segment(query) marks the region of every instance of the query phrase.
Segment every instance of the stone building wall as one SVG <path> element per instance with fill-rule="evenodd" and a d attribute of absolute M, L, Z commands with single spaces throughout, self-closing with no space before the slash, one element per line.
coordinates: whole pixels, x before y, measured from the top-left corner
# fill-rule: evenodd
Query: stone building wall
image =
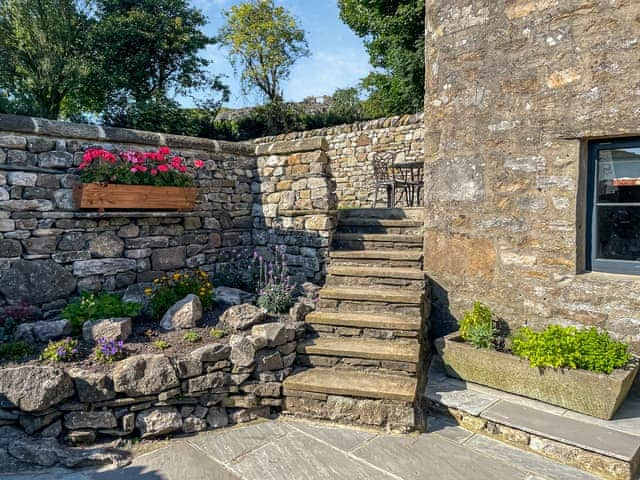
<path fill-rule="evenodd" d="M 287 141 L 303 139 L 325 138 L 327 142 L 326 154 L 329 159 L 329 173 L 335 181 L 335 194 L 339 207 L 371 207 L 373 198 L 373 170 L 371 164 L 371 157 L 374 152 L 395 152 L 397 161 L 418 161 L 423 158 L 424 136 L 423 122 L 425 116 L 421 114 L 398 116 L 357 123 L 301 132 L 297 132 L 271 137 L 267 137 L 254 140 L 257 144 L 270 144 L 277 141 Z M 382 202 L 377 206 L 383 206 Z"/>
<path fill-rule="evenodd" d="M 639 2 L 632 0 L 605 2 L 586 0 L 436 0 L 427 3 L 426 91 L 425 110 L 426 200 L 425 269 L 434 281 L 435 302 L 432 323 L 440 333 L 455 328 L 455 319 L 476 300 L 482 300 L 512 324 L 544 325 L 551 323 L 596 325 L 632 343 L 635 351 L 640 351 L 640 277 L 585 272 L 585 192 L 586 140 L 640 134 L 638 115 L 640 111 L 640 39 L 638 35 Z"/>

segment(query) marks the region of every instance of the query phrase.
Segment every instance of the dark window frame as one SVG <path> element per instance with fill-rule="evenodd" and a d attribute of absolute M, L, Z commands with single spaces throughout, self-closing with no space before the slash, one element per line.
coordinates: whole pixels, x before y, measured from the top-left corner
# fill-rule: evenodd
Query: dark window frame
<path fill-rule="evenodd" d="M 640 148 L 640 137 L 590 141 L 588 150 L 587 193 L 587 223 L 585 244 L 586 248 L 586 270 L 596 272 L 623 274 L 640 275 L 640 261 L 629 260 L 607 259 L 596 257 L 598 236 L 597 227 L 597 193 L 598 157 L 601 150 L 635 147 Z"/>

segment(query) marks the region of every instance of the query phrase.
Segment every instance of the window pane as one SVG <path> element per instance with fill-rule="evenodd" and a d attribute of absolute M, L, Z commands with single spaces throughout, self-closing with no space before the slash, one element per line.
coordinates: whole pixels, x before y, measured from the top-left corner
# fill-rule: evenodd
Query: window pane
<path fill-rule="evenodd" d="M 633 147 L 629 148 L 624 148 L 599 150 L 597 176 L 598 174 L 597 191 L 597 201 L 601 203 L 619 203 L 640 202 L 640 147 Z"/>
<path fill-rule="evenodd" d="M 597 248 L 596 257 L 603 259 L 634 260 L 640 260 L 640 207 L 607 207 L 601 206 L 597 208 Z"/>

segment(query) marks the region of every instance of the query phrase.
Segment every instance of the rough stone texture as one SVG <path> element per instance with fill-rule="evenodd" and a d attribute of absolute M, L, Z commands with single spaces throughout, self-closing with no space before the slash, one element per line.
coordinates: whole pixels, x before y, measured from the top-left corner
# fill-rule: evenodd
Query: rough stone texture
<path fill-rule="evenodd" d="M 231 348 L 230 358 L 232 362 L 240 367 L 249 367 L 254 363 L 256 350 L 252 342 L 244 335 L 232 335 L 229 341 L 229 345 Z"/>
<path fill-rule="evenodd" d="M 143 438 L 168 434 L 182 428 L 182 418 L 179 412 L 176 408 L 168 407 L 161 407 L 143 411 L 136 417 L 136 426 L 140 431 Z"/>
<path fill-rule="evenodd" d="M 119 340 L 126 341 L 131 334 L 132 330 L 132 318 L 112 318 L 110 319 L 100 319 L 88 321 L 83 324 L 82 332 L 85 341 L 97 343 L 101 338 L 105 338 L 107 340 Z"/>
<path fill-rule="evenodd" d="M 254 325 L 258 324 L 266 320 L 268 316 L 265 311 L 251 304 L 243 304 L 230 307 L 221 316 L 219 322 L 220 327 L 234 332 L 246 330 L 250 328 Z"/>
<path fill-rule="evenodd" d="M 14 336 L 16 340 L 20 340 L 28 342 L 38 341 L 43 342 L 48 342 L 49 340 L 58 339 L 71 334 L 71 326 L 68 320 L 58 320 L 56 321 L 41 321 L 37 322 L 20 324 L 16 329 Z"/>
<path fill-rule="evenodd" d="M 117 419 L 111 411 L 93 412 L 84 412 L 71 412 L 65 415 L 64 420 L 64 426 L 69 429 L 73 430 L 86 429 L 106 429 L 115 428 L 117 425 Z"/>
<path fill-rule="evenodd" d="M 60 368 L 26 365 L 24 366 L 0 369 L 0 401 L 7 401 L 26 412 L 31 412 L 44 410 L 58 403 L 74 394 L 74 386 L 70 377 Z"/>
<path fill-rule="evenodd" d="M 125 393 L 132 396 L 151 395 L 179 386 L 179 381 L 173 366 L 167 357 L 160 355 L 148 355 L 139 355 L 120 361 L 113 370 L 112 377 L 115 391 Z"/>
<path fill-rule="evenodd" d="M 76 280 L 67 270 L 51 260 L 19 260 L 12 263 L 11 269 L 0 271 L 0 291 L 5 297 L 15 300 L 23 299 L 32 304 L 40 304 L 66 297 L 76 289 Z"/>
<path fill-rule="evenodd" d="M 112 232 L 105 232 L 89 242 L 89 249 L 92 255 L 96 257 L 119 257 L 122 253 L 124 249 L 124 241 Z"/>
<path fill-rule="evenodd" d="M 166 330 L 185 329 L 194 328 L 201 319 L 203 314 L 202 304 L 198 296 L 191 294 L 178 302 L 169 309 L 161 319 L 160 326 Z"/>
<path fill-rule="evenodd" d="M 275 323 L 270 323 L 253 326 L 251 332 L 252 336 L 262 338 L 266 346 L 271 347 L 276 347 L 284 344 L 287 340 L 287 333 L 285 325 L 282 323 L 279 322 Z"/>
<path fill-rule="evenodd" d="M 116 394 L 113 388 L 113 383 L 111 379 L 107 374 L 89 371 L 78 368 L 72 368 L 67 370 L 67 372 L 74 382 L 76 391 L 81 402 L 91 403 L 109 400 L 115 398 Z"/>
<path fill-rule="evenodd" d="M 639 277 L 585 274 L 586 210 L 586 144 L 588 139 L 638 135 L 637 116 L 638 101 L 633 86 L 640 82 L 640 71 L 634 67 L 640 59 L 637 43 L 638 2 L 620 1 L 613 7 L 598 2 L 518 1 L 497 3 L 438 0 L 427 4 L 426 90 L 425 105 L 426 204 L 425 269 L 434 282 L 435 301 L 432 323 L 439 334 L 452 332 L 463 312 L 479 298 L 512 325 L 540 327 L 553 323 L 604 327 L 619 339 L 631 342 L 634 352 L 640 352 L 638 313 Z"/>
<path fill-rule="evenodd" d="M 240 289 L 221 286 L 215 288 L 215 297 L 216 301 L 229 305 L 240 305 L 246 303 L 252 303 L 255 299 L 255 295 L 244 291 Z"/>

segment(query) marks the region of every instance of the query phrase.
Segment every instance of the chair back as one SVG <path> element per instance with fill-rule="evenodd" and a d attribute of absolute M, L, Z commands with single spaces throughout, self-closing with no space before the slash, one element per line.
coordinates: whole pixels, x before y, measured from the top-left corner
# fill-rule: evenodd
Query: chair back
<path fill-rule="evenodd" d="M 392 166 L 393 160 L 393 154 L 390 152 L 377 152 L 373 154 L 372 161 L 374 176 L 376 183 L 388 182 L 391 181 L 390 171 Z"/>

